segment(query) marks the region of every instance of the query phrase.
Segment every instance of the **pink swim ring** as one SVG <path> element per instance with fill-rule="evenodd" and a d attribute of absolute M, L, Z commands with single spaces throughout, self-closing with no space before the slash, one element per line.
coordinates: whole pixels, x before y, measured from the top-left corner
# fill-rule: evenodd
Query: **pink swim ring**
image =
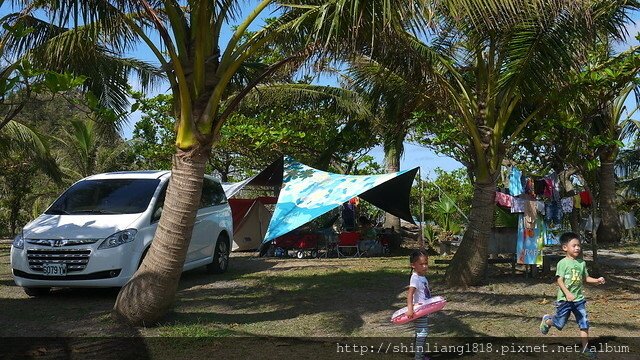
<path fill-rule="evenodd" d="M 407 307 L 395 311 L 391 317 L 391 322 L 395 324 L 404 324 L 421 317 L 425 316 L 443 309 L 446 304 L 446 300 L 441 296 L 434 296 L 429 299 L 424 303 L 418 303 L 414 304 L 414 316 L 411 318 L 406 317 Z"/>

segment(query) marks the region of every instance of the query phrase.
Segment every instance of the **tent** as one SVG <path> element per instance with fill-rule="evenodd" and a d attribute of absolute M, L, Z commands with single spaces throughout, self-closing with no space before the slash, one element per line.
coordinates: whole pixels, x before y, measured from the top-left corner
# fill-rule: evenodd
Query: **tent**
<path fill-rule="evenodd" d="M 257 186 L 278 188 L 279 189 L 282 184 L 283 174 L 283 158 L 279 158 L 264 169 L 259 173 L 243 181 L 235 183 L 225 183 L 222 185 L 227 198 L 230 199 L 235 196 L 244 188 L 250 186 Z"/>
<path fill-rule="evenodd" d="M 415 224 L 409 208 L 409 197 L 411 186 L 418 168 L 382 175 L 341 175 L 318 170 L 300 163 L 286 156 L 284 160 L 283 182 L 275 209 L 263 242 L 267 242 L 287 233 L 341 205 L 352 198 L 357 196 L 379 208 L 411 223 Z"/>
<path fill-rule="evenodd" d="M 276 204 L 277 197 L 260 197 L 248 199 L 236 198 L 240 195 L 240 191 L 248 187 L 272 187 L 275 195 L 282 185 L 283 165 L 283 159 L 279 158 L 259 173 L 243 181 L 235 183 L 226 183 L 222 184 L 232 212 L 234 233 L 233 238 L 232 251 L 237 251 L 257 249 L 261 244 L 267 229 L 272 213 L 265 205 Z"/>
<path fill-rule="evenodd" d="M 229 203 L 232 210 L 233 224 L 233 238 L 232 251 L 256 250 L 261 244 L 267 229 L 272 213 L 265 205 L 276 203 L 276 198 L 266 197 L 261 197 L 254 199 L 229 199 Z"/>

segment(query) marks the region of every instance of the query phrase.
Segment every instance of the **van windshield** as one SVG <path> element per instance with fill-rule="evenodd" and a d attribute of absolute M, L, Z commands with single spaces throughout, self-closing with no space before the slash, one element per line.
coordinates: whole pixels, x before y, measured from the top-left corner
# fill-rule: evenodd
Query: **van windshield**
<path fill-rule="evenodd" d="M 159 179 L 103 179 L 101 180 L 87 180 L 76 183 L 60 196 L 45 213 L 50 215 L 81 214 L 127 214 L 140 213 L 146 210 L 153 195 L 160 181 Z"/>

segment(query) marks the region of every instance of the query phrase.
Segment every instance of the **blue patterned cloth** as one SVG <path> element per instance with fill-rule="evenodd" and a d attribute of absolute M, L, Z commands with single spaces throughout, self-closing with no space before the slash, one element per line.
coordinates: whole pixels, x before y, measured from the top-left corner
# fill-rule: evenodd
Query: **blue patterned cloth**
<path fill-rule="evenodd" d="M 517 196 L 523 193 L 522 176 L 522 172 L 517 168 L 513 165 L 509 178 L 509 191 L 511 196 Z"/>
<path fill-rule="evenodd" d="M 394 173 L 379 175 L 345 175 L 326 172 L 315 169 L 298 162 L 289 157 L 285 157 L 284 165 L 283 184 L 276 206 L 263 242 L 267 242 L 277 237 L 285 234 L 293 230 L 339 206 L 351 199 L 375 187 L 412 170 L 406 170 Z"/>

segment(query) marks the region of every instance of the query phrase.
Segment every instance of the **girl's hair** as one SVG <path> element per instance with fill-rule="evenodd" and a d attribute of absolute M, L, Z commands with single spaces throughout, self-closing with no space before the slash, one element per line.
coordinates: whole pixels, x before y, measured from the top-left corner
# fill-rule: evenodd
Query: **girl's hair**
<path fill-rule="evenodd" d="M 412 252 L 409 259 L 410 260 L 410 264 L 412 264 L 418 260 L 419 258 L 423 256 L 427 258 L 428 260 L 428 256 L 425 250 L 416 250 Z"/>

